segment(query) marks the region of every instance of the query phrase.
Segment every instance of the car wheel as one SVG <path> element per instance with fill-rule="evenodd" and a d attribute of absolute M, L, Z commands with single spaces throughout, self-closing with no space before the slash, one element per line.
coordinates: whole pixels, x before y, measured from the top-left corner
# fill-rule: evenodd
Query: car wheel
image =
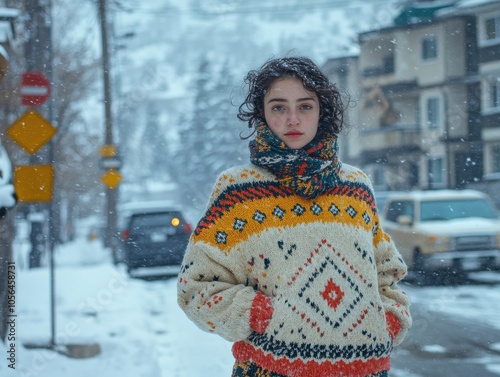
<path fill-rule="evenodd" d="M 442 284 L 444 285 L 448 285 L 455 286 L 463 284 L 467 281 L 468 277 L 467 273 L 459 268 L 454 268 L 447 270 L 443 271 L 442 278 Z"/>
<path fill-rule="evenodd" d="M 419 249 L 414 250 L 413 266 L 413 270 L 416 284 L 420 286 L 425 286 L 431 284 L 433 280 L 435 272 L 427 271 L 425 268 L 425 256 L 421 253 Z"/>

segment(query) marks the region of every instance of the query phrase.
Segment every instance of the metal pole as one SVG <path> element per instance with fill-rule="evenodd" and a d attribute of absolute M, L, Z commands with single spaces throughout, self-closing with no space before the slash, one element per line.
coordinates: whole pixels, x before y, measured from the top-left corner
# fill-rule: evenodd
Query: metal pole
<path fill-rule="evenodd" d="M 56 297 L 55 292 L 56 288 L 55 267 L 55 259 L 54 250 L 55 246 L 54 211 L 54 200 L 49 203 L 48 209 L 49 211 L 48 222 L 50 265 L 50 279 L 51 301 L 51 345 L 53 348 L 56 344 Z M 46 74 L 51 85 L 53 88 L 53 71 L 52 66 L 53 56 L 52 33 L 51 22 L 42 30 L 46 33 L 46 39 L 48 54 L 48 58 Z M 54 175 L 56 175 L 54 149 L 54 141 L 50 140 L 48 147 L 48 156 L 49 162 L 54 168 Z M 48 105 L 48 113 L 49 121 L 54 125 L 54 93 L 51 94 Z M 52 1 L 48 0 L 46 4 L 46 12 L 49 18 L 52 19 Z M 53 177 L 53 182 L 56 182 L 55 177 Z M 52 197 L 54 198 L 54 194 L 52 192 Z"/>
<path fill-rule="evenodd" d="M 108 26 L 106 8 L 106 0 L 99 0 L 99 12 L 101 24 L 102 50 L 103 77 L 104 89 L 105 113 L 105 145 L 110 146 L 114 145 L 113 136 L 112 107 L 112 101 L 110 77 L 110 65 L 108 41 Z M 115 257 L 115 244 L 113 240 L 116 235 L 116 229 L 117 215 L 116 211 L 117 195 L 117 189 L 106 188 L 106 193 L 107 226 L 106 230 L 105 246 L 112 249 L 113 257 Z"/>
<path fill-rule="evenodd" d="M 43 72 L 47 77 L 52 86 L 53 80 L 53 71 L 52 66 L 53 54 L 51 21 L 52 13 L 52 4 L 51 0 L 44 1 L 36 0 L 28 0 L 26 4 L 26 8 L 32 22 L 31 34 L 26 44 L 26 61 L 28 71 L 34 70 Z M 53 209 L 54 203 L 53 201 L 47 204 L 34 204 L 30 206 L 37 212 L 48 211 L 47 230 L 43 225 L 43 220 L 38 226 L 39 219 L 32 223 L 32 235 L 31 239 L 37 242 L 32 242 L 32 251 L 35 249 L 37 257 L 33 267 L 39 267 L 41 256 L 45 251 L 48 245 L 50 276 L 50 312 L 51 316 L 50 321 L 51 331 L 49 347 L 53 348 L 56 344 L 56 326 L 55 263 L 54 249 L 55 243 Z M 30 157 L 30 162 L 34 164 L 42 162 L 47 162 L 54 166 L 54 160 L 53 141 L 50 141 L 46 149 L 37 155 Z M 45 114 L 52 124 L 54 121 L 54 109 L 53 96 L 51 96 Z M 44 234 L 48 234 L 48 242 L 44 242 Z"/>

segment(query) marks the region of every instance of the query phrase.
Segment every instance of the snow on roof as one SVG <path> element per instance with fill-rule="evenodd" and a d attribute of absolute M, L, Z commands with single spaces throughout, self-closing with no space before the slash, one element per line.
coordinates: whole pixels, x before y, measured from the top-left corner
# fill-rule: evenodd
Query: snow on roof
<path fill-rule="evenodd" d="M 411 8 L 433 8 L 452 5 L 457 1 L 455 0 L 442 0 L 440 1 L 431 1 L 415 2 L 411 4 Z"/>
<path fill-rule="evenodd" d="M 464 0 L 460 1 L 455 5 L 457 8 L 470 7 L 475 7 L 487 4 L 491 4 L 498 3 L 498 0 Z"/>
<path fill-rule="evenodd" d="M 438 17 L 442 17 L 465 14 L 472 12 L 477 12 L 478 8 L 482 8 L 484 10 L 489 10 L 492 8 L 500 8 L 500 2 L 497 0 L 461 0 L 456 3 L 453 7 L 446 8 L 438 11 L 436 14 Z"/>

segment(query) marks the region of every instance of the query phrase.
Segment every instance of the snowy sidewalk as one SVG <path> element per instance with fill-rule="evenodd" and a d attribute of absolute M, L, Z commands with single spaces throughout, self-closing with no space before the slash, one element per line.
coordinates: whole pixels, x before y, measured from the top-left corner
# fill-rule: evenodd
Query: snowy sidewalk
<path fill-rule="evenodd" d="M 16 335 L 15 370 L 8 368 L 9 361 L 4 358 L 0 359 L 0 376 L 76 377 L 93 375 L 112 377 L 160 377 L 188 377 L 229 375 L 232 363 L 230 344 L 213 335 L 204 333 L 187 320 L 176 304 L 176 279 L 165 281 L 147 281 L 129 278 L 125 271 L 112 265 L 108 260 L 107 253 L 98 242 L 79 241 L 60 247 L 56 253 L 56 344 L 81 344 L 98 343 L 102 352 L 95 357 L 82 359 L 70 358 L 55 352 L 43 349 L 27 350 L 22 344 L 49 342 L 51 333 L 49 271 L 47 267 L 30 270 L 17 268 Z M 7 356 L 7 349 L 0 342 L 0 352 Z M 197 363 L 193 363 L 193 355 L 197 355 Z"/>

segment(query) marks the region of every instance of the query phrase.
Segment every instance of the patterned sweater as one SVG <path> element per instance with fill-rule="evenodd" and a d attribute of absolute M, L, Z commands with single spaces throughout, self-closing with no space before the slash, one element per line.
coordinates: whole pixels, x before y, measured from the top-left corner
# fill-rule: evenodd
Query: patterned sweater
<path fill-rule="evenodd" d="M 227 170 L 219 176 L 205 215 L 200 221 L 190 240 L 179 275 L 178 284 L 178 303 L 189 318 L 203 330 L 215 333 L 234 343 L 233 354 L 238 361 L 249 361 L 276 373 L 294 377 L 365 376 L 390 369 L 390 354 L 393 346 L 400 343 L 411 324 L 408 296 L 396 285 L 406 274 L 406 267 L 389 236 L 381 229 L 370 181 L 363 172 L 344 163 L 340 173 L 342 183 L 313 200 L 305 199 L 282 185 L 265 169 L 249 164 Z"/>

